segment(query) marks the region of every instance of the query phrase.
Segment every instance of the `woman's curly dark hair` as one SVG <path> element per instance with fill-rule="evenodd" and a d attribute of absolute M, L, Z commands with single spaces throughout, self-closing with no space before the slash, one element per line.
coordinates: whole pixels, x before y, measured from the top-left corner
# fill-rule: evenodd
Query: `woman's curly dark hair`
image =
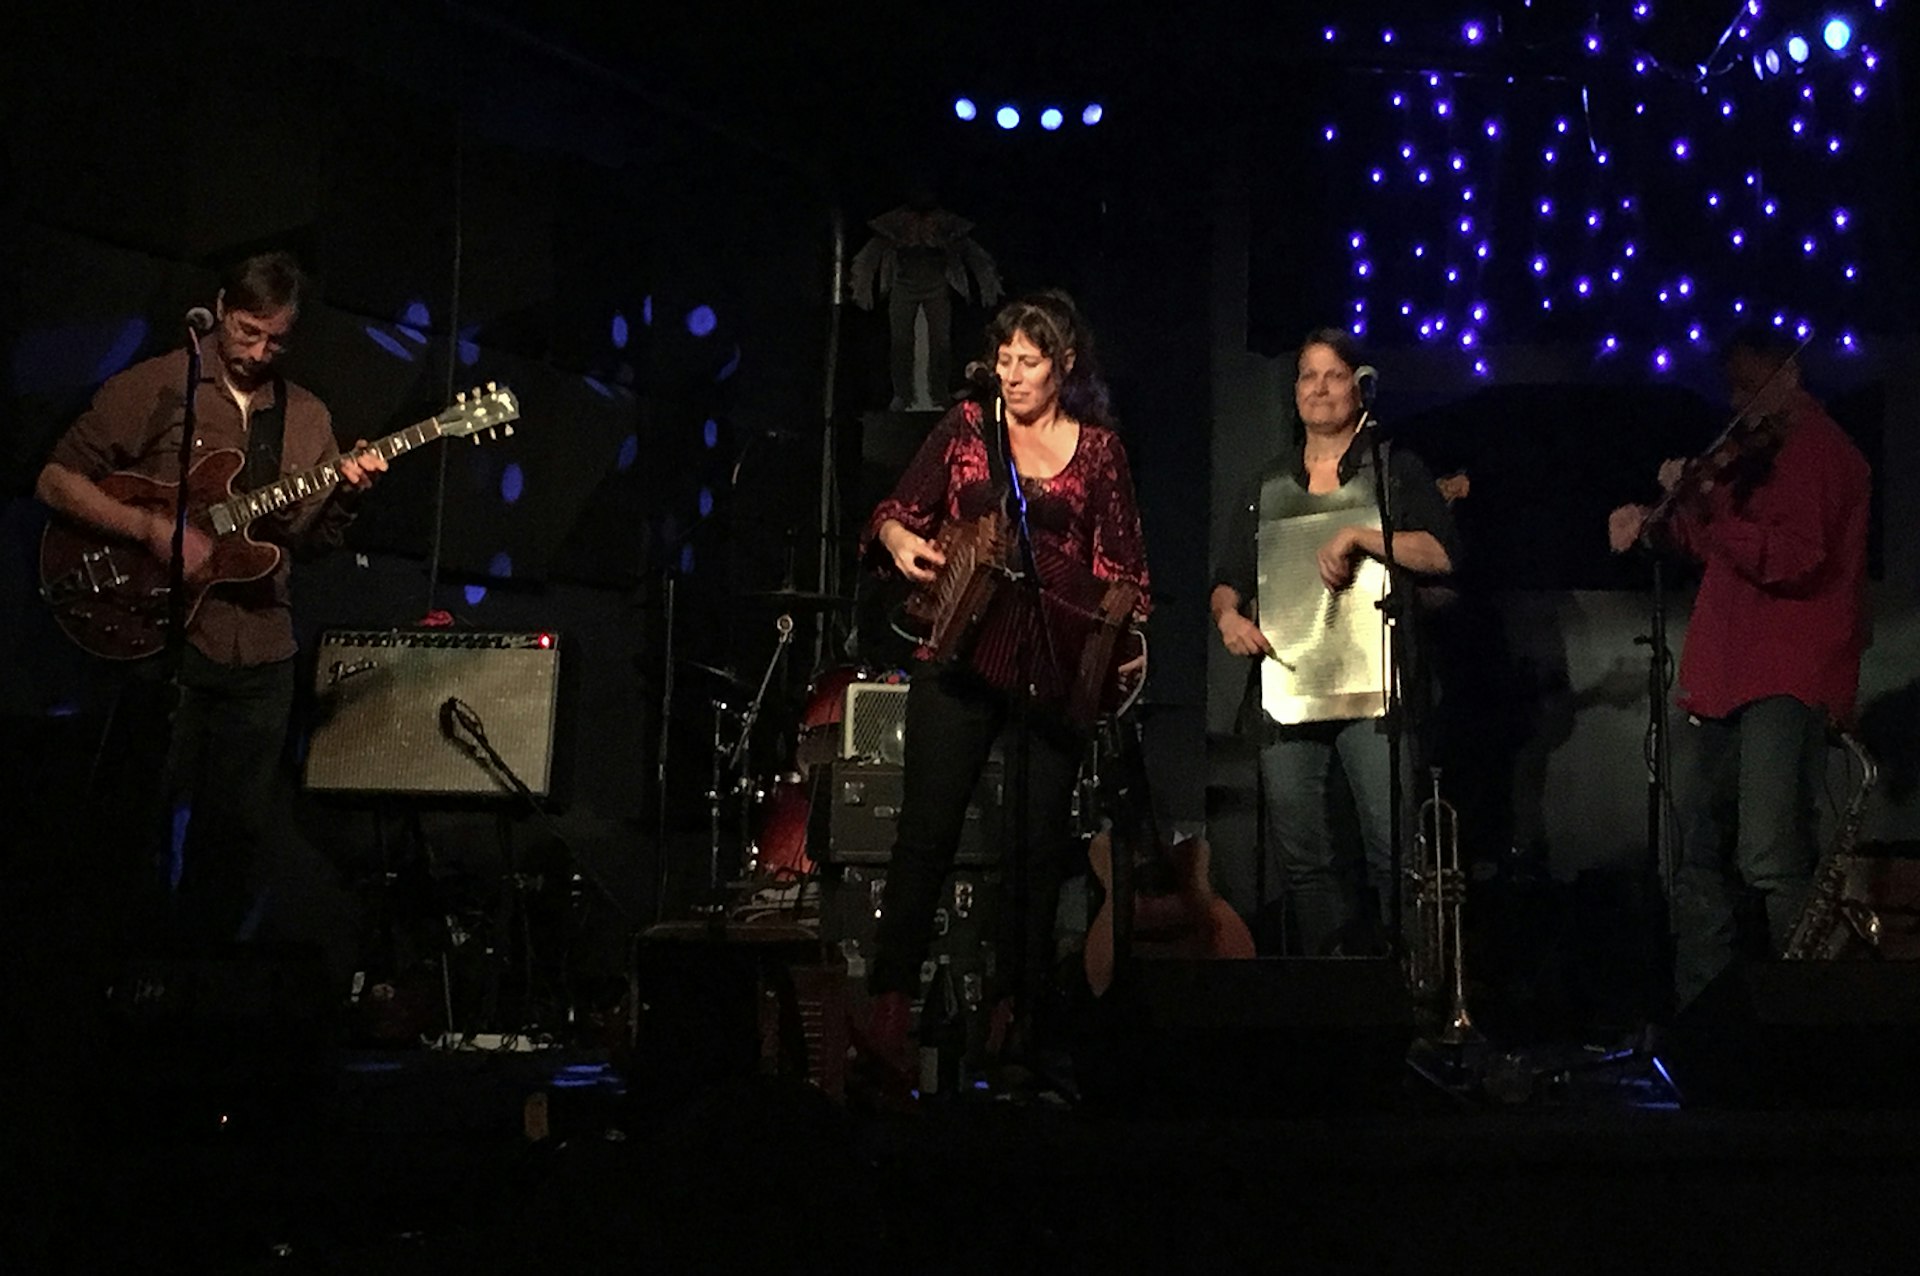
<path fill-rule="evenodd" d="M 997 359 L 998 351 L 1018 334 L 1024 334 L 1045 356 L 1055 361 L 1055 370 L 1060 382 L 1059 401 L 1061 412 L 1074 419 L 1112 429 L 1116 425 L 1110 407 L 1109 391 L 1099 367 L 1092 330 L 1069 294 L 1061 290 L 1049 289 L 1013 300 L 1001 309 L 986 329 L 986 359 L 990 367 Z M 1070 350 L 1074 356 L 1072 368 L 1064 368 L 1063 356 Z"/>

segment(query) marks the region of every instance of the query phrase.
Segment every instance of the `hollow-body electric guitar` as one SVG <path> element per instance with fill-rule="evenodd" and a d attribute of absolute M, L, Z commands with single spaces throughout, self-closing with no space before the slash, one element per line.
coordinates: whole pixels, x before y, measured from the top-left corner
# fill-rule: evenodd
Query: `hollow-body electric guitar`
<path fill-rule="evenodd" d="M 133 660 L 159 653 L 166 641 L 170 566 L 136 543 L 105 535 L 73 521 L 57 517 L 46 526 L 40 551 L 40 590 L 61 629 L 80 647 L 105 659 Z M 283 550 L 278 546 L 254 540 L 245 530 L 255 519 L 275 514 L 332 490 L 341 480 L 339 457 L 242 494 L 230 487 L 246 462 L 237 449 L 218 449 L 197 460 L 186 475 L 189 523 L 209 536 L 212 546 L 204 573 L 187 583 L 185 615 L 189 624 L 209 588 L 217 584 L 261 579 L 277 569 Z M 443 412 L 382 438 L 362 450 L 390 460 L 441 437 L 492 437 L 498 430 L 510 435 L 520 407 L 510 389 L 491 385 L 464 393 Z M 173 517 L 179 485 L 131 472 L 115 472 L 99 480 L 99 487 L 115 501 Z"/>

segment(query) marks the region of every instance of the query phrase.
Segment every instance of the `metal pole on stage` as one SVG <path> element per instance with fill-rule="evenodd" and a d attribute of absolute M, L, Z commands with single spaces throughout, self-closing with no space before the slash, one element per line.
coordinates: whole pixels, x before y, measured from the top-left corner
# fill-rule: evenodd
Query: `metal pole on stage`
<path fill-rule="evenodd" d="M 824 365 L 818 527 L 816 589 L 822 596 L 839 596 L 842 566 L 839 555 L 840 507 L 838 484 L 836 397 L 842 314 L 845 294 L 845 223 L 843 211 L 836 203 L 831 210 L 831 264 L 828 331 Z M 831 622 L 830 612 L 823 609 L 815 614 L 813 669 L 823 667 L 827 635 Z"/>

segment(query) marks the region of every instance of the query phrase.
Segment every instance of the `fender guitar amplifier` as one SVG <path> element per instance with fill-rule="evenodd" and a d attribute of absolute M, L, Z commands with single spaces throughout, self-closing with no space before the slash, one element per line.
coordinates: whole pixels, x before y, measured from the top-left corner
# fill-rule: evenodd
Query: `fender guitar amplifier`
<path fill-rule="evenodd" d="M 533 794 L 544 797 L 552 790 L 561 644 L 555 633 L 539 632 L 329 631 L 320 637 L 315 672 L 315 720 L 306 756 L 305 785 L 309 791 L 419 795 L 508 796 L 514 791 L 481 751 L 475 752 L 465 728 L 445 729 L 442 712 L 456 699 L 468 711 L 493 748 Z"/>

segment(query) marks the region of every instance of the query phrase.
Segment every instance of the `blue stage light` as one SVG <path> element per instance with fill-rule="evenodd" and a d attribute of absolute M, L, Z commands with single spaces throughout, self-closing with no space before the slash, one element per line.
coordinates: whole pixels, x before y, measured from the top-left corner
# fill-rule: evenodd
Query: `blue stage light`
<path fill-rule="evenodd" d="M 1832 18 L 1823 27 L 1823 39 L 1828 48 L 1836 53 L 1846 49 L 1852 40 L 1852 29 L 1849 23 L 1839 18 Z"/>
<path fill-rule="evenodd" d="M 954 115 L 961 121 L 971 121 L 977 118 L 978 110 L 977 106 L 971 99 L 964 97 L 955 98 L 953 105 Z"/>
<path fill-rule="evenodd" d="M 1040 124 L 1043 130 L 1052 131 L 1059 129 L 1064 121 L 1064 114 L 1057 108 L 1050 107 L 1044 109 L 1040 116 Z M 1332 140 L 1330 128 L 1328 140 Z"/>
<path fill-rule="evenodd" d="M 1004 130 L 1012 130 L 1019 125 L 1021 118 L 1020 112 L 1013 105 L 1002 105 L 996 112 L 995 119 L 998 126 Z"/>
<path fill-rule="evenodd" d="M 1091 127 L 1101 123 L 1104 115 L 1103 107 L 1096 102 L 1085 107 L 1082 112 L 1081 119 L 1083 125 Z"/>
<path fill-rule="evenodd" d="M 1786 42 L 1786 49 L 1789 57 L 1796 63 L 1804 63 L 1808 60 L 1811 50 L 1809 43 L 1804 37 L 1798 34 L 1792 34 Z"/>

